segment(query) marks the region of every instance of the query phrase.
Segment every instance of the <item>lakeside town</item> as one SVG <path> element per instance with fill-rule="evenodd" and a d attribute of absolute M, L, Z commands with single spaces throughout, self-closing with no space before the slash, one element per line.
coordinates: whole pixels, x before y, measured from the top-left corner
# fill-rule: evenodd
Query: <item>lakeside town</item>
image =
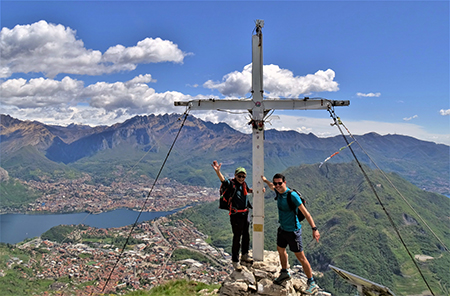
<path fill-rule="evenodd" d="M 198 231 L 188 219 L 173 220 L 169 217 L 162 217 L 156 220 L 139 223 L 131 234 L 132 244 L 128 244 L 122 251 L 123 243 L 118 243 L 129 237 L 131 226 L 116 228 L 102 229 L 85 226 L 81 228 L 73 225 L 73 231 L 60 243 L 38 237 L 11 247 L 18 248 L 30 254 L 27 258 L 9 257 L 6 270 L 0 270 L 0 276 L 4 276 L 10 270 L 19 267 L 21 277 L 29 281 L 48 279 L 55 281 L 49 286 L 48 293 L 53 294 L 58 293 L 82 295 L 126 291 L 141 289 L 148 289 L 172 279 L 186 279 L 209 284 L 217 284 L 223 281 L 232 269 L 230 256 L 221 249 L 216 249 L 205 242 L 207 236 Z M 186 259 L 180 259 L 176 255 L 181 250 L 186 250 L 188 255 Z M 192 254 L 199 254 L 195 257 L 203 258 L 196 260 L 191 258 Z"/>
<path fill-rule="evenodd" d="M 11 251 L 17 248 L 29 255 L 23 257 L 7 256 L 5 269 L 0 271 L 0 277 L 4 277 L 12 270 L 20 270 L 20 277 L 28 281 L 53 280 L 46 293 L 53 294 L 66 293 L 80 295 L 126 291 L 151 288 L 172 279 L 186 279 L 209 284 L 218 284 L 228 276 L 231 269 L 231 257 L 221 249 L 216 249 L 205 242 L 207 236 L 198 231 L 190 220 L 172 220 L 169 216 L 157 219 L 140 223 L 131 231 L 131 225 L 117 228 L 102 229 L 83 225 L 72 225 L 73 231 L 65 235 L 64 241 L 58 241 L 37 237 L 14 245 L 6 244 Z M 143 178 L 140 180 L 113 182 L 108 186 L 91 182 L 90 176 L 86 175 L 81 178 L 71 180 L 65 179 L 54 181 L 20 181 L 25 185 L 39 193 L 39 197 L 28 205 L 17 208 L 2 208 L 2 212 L 62 213 L 73 212 L 83 212 L 98 213 L 124 208 L 147 211 L 168 211 L 182 208 L 197 203 L 217 200 L 218 189 L 185 185 L 166 178 L 162 179 L 151 189 L 152 180 Z M 124 241 L 131 240 L 124 249 Z M 187 258 L 180 260 L 180 255 Z"/>
<path fill-rule="evenodd" d="M 130 181 L 125 179 L 114 181 L 108 186 L 98 183 L 92 183 L 89 174 L 76 179 L 64 179 L 53 181 L 19 181 L 39 194 L 39 198 L 27 205 L 19 207 L 1 207 L 1 213 L 22 213 L 26 212 L 43 213 L 61 213 L 80 212 L 99 213 L 114 210 L 120 208 L 127 208 L 140 211 L 168 211 L 181 208 L 195 203 L 212 201 L 218 198 L 218 189 L 180 184 L 176 181 L 165 178 L 159 180 L 152 190 L 151 186 L 154 181 L 148 178 L 142 178 Z"/>

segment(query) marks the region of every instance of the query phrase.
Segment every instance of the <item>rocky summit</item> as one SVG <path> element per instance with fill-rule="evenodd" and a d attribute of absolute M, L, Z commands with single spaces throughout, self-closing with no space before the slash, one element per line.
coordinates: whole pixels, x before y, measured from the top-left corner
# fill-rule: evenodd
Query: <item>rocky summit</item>
<path fill-rule="evenodd" d="M 278 254 L 277 252 L 264 250 L 264 261 L 254 261 L 252 264 L 243 262 L 241 271 L 233 271 L 227 279 L 223 282 L 221 287 L 218 292 L 219 295 L 227 296 L 248 295 L 281 296 L 297 296 L 308 295 L 303 293 L 306 288 L 307 277 L 302 271 L 301 266 L 295 266 L 289 270 L 292 278 L 281 285 L 272 282 L 279 274 L 281 267 Z M 319 289 L 316 295 L 321 296 L 329 296 L 332 294 Z M 320 275 L 315 272 L 314 277 L 320 281 Z"/>

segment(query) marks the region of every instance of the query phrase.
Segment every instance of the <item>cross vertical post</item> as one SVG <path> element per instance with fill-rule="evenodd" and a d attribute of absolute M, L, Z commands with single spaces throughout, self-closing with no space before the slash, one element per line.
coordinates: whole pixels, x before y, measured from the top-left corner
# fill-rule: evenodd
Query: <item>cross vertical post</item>
<path fill-rule="evenodd" d="M 252 247 L 254 260 L 259 261 L 263 261 L 264 241 L 264 196 L 263 189 L 264 185 L 261 178 L 264 173 L 264 120 L 263 89 L 263 66 L 262 43 L 262 28 L 264 24 L 263 20 L 258 20 L 256 24 L 256 34 L 252 36 L 252 94 L 254 105 L 251 111 L 252 115 L 252 155 L 253 203 L 253 243 Z"/>
<path fill-rule="evenodd" d="M 349 106 L 349 101 L 328 100 L 323 98 L 317 98 L 311 99 L 307 97 L 303 99 L 264 99 L 263 82 L 263 70 L 262 29 L 264 25 L 264 20 L 257 20 L 256 23 L 255 33 L 252 37 L 252 99 L 224 100 L 217 99 L 184 101 L 178 101 L 174 102 L 174 106 L 185 106 L 192 110 L 247 110 L 251 113 L 252 135 L 252 146 L 253 210 L 253 258 L 257 261 L 264 261 L 264 194 L 263 190 L 264 186 L 261 177 L 264 173 L 264 122 L 266 114 L 271 110 L 277 109 L 292 110 L 304 110 L 308 109 L 323 110 L 327 110 L 336 106 Z"/>

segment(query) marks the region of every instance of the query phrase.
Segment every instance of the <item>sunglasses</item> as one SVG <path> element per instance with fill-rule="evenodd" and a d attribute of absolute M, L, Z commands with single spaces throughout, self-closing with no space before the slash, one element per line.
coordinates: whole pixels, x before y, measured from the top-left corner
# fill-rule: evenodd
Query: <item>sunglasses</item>
<path fill-rule="evenodd" d="M 273 182 L 274 186 L 281 186 L 283 183 L 284 182 Z"/>
<path fill-rule="evenodd" d="M 246 178 L 246 175 L 238 175 L 235 177 L 240 178 Z"/>

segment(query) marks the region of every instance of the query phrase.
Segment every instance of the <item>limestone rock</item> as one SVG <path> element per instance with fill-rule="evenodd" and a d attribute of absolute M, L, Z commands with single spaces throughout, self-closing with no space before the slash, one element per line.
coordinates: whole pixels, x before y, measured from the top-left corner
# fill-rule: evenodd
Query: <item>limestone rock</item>
<path fill-rule="evenodd" d="M 229 281 L 225 281 L 222 285 L 219 291 L 220 295 L 230 296 L 239 295 L 250 295 L 250 293 L 248 290 L 248 286 L 245 282 Z"/>
<path fill-rule="evenodd" d="M 252 285 L 256 285 L 256 280 L 254 274 L 245 266 L 243 266 L 241 272 L 234 271 L 231 276 L 231 277 L 235 279 L 235 281 L 244 281 L 249 284 Z"/>
<path fill-rule="evenodd" d="M 292 278 L 281 285 L 274 284 L 273 281 L 279 274 L 281 268 L 277 252 L 264 251 L 264 261 L 255 261 L 253 264 L 242 262 L 242 271 L 233 271 L 229 277 L 224 281 L 218 292 L 219 295 L 229 296 L 240 295 L 251 296 L 255 295 L 268 296 L 301 296 L 305 294 L 301 293 L 306 289 L 306 285 L 307 279 L 300 266 L 295 266 L 289 270 Z M 316 295 L 319 296 L 331 296 L 331 294 L 320 290 Z M 317 277 L 318 273 L 313 275 Z"/>

